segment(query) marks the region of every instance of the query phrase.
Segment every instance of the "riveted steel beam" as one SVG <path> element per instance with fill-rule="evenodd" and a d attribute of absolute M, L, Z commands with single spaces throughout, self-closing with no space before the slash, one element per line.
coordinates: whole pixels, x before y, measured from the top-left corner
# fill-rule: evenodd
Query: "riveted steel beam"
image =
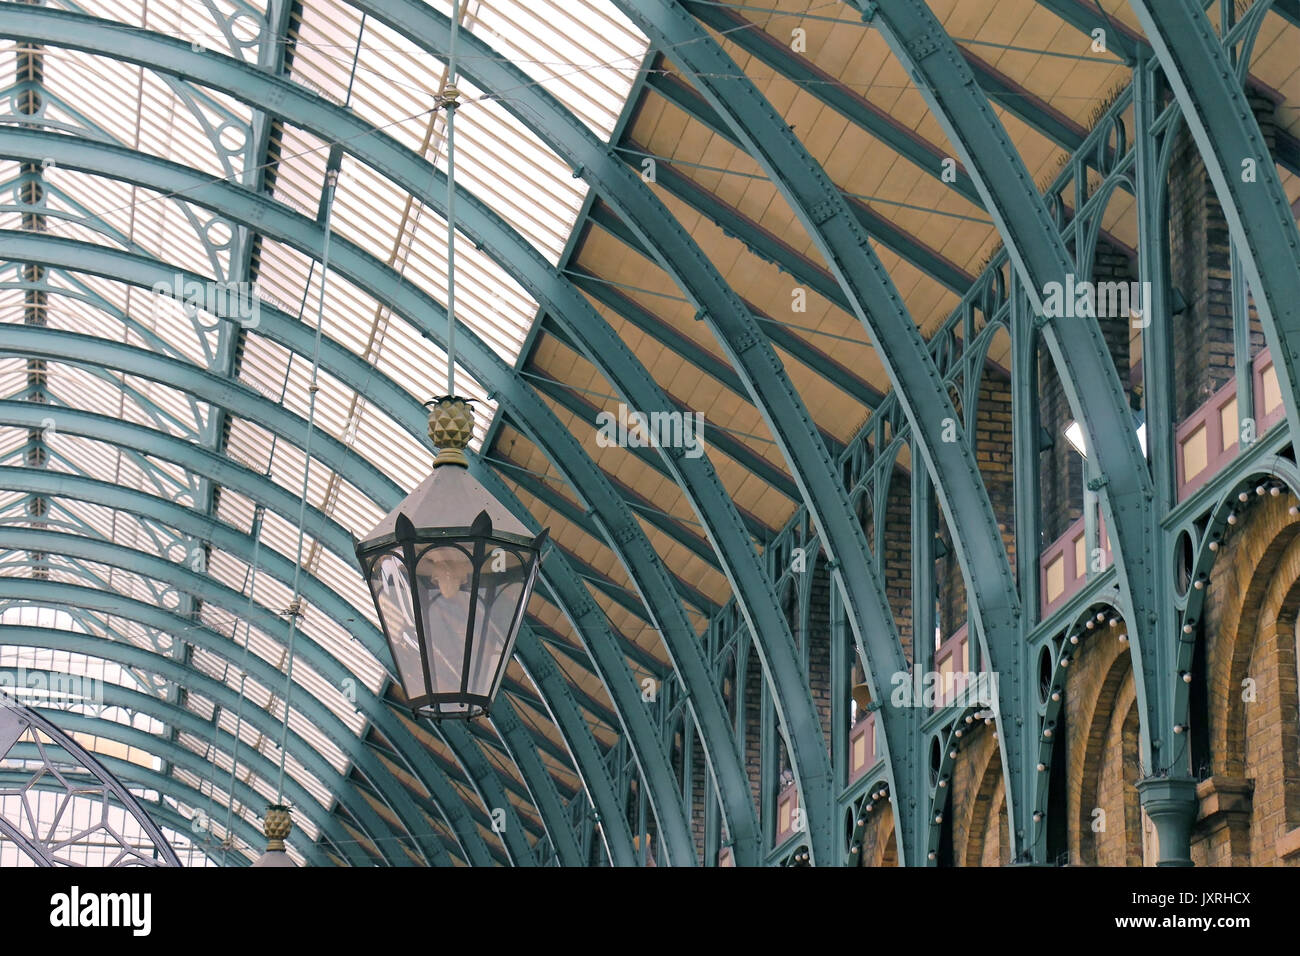
<path fill-rule="evenodd" d="M 209 475 L 218 483 L 271 510 L 290 515 L 297 506 L 297 498 L 285 489 L 224 456 L 218 455 L 195 444 L 140 425 L 76 409 L 42 407 L 14 401 L 0 401 L 0 424 L 37 429 L 45 417 L 53 417 L 60 432 L 105 441 L 124 448 L 135 448 L 155 457 L 181 465 L 189 472 Z M 315 536 L 328 550 L 345 559 L 352 555 L 350 535 L 330 518 L 309 505 L 307 518 Z M 580 719 L 566 724 L 561 729 L 565 735 L 591 735 L 584 721 Z M 232 403 L 231 411 L 255 420 L 260 410 Z M 273 316 L 264 309 L 262 331 L 271 333 Z M 375 398 L 382 396 L 385 378 L 376 372 Z M 535 640 L 526 628 L 520 635 L 520 642 Z M 423 417 L 424 409 L 407 396 L 415 408 L 413 414 Z M 554 574 L 561 563 L 551 560 L 549 573 Z M 328 354 L 329 348 L 323 344 L 323 353 Z M 570 711 L 557 709 L 562 715 Z M 629 837 L 627 854 L 631 854 Z"/>
<path fill-rule="evenodd" d="M 758 826 L 735 741 L 694 632 L 674 596 L 662 564 L 631 515 L 580 446 L 524 384 L 513 379 L 493 397 L 528 425 L 538 446 L 547 449 L 601 518 L 609 541 L 651 605 L 676 666 L 690 690 L 690 700 L 719 783 L 719 794 L 728 814 L 738 860 L 756 861 Z M 273 102 L 278 115 L 334 141 L 438 208 L 442 200 L 427 187 L 437 174 L 429 164 L 368 126 L 355 115 L 305 91 L 292 82 L 260 73 L 237 60 L 206 54 L 197 57 L 186 43 L 157 34 L 76 15 L 4 4 L 0 6 L 0 22 L 6 35 L 115 57 L 212 86 L 255 105 Z M 373 291 L 431 339 L 441 343 L 443 310 L 429 297 L 401 281 L 394 271 L 335 237 L 330 258 L 341 274 Z M 735 559 L 750 560 L 733 591 L 748 598 L 757 589 L 772 590 L 710 465 L 683 457 L 673 460 L 693 476 L 682 484 L 702 483 L 713 498 L 701 518 L 731 525 L 718 528 L 720 546 Z M 250 224 L 250 202 L 262 211 L 252 219 L 260 231 L 311 255 L 320 254 L 320 231 L 265 197 L 245 196 L 236 203 L 245 210 L 231 219 Z M 514 373 L 468 327 L 461 332 L 463 364 L 483 383 Z M 190 171 L 186 198 L 224 213 L 218 197 L 233 199 L 229 184 L 213 183 Z M 501 263 L 528 286 L 532 257 L 545 264 L 534 248 L 517 248 Z M 129 181 L 146 166 L 161 169 L 137 153 L 114 172 Z M 625 376 L 647 393 L 659 389 L 638 362 Z M 529 289 L 554 315 L 566 313 L 547 304 L 570 286 Z M 376 4 L 366 12 L 384 23 L 407 11 Z M 625 387 L 628 383 L 601 358 L 594 359 L 613 381 Z M 457 220 L 473 236 L 474 203 Z M 582 332 L 589 339 L 610 331 L 603 320 Z M 645 411 L 665 406 L 660 401 L 632 401 Z M 479 225 L 489 230 L 495 217 L 485 208 Z M 269 227 L 275 222 L 294 226 L 285 234 Z M 423 44 L 428 35 L 412 30 L 412 36 Z M 441 16 L 428 9 L 416 9 L 418 15 Z M 779 616 L 770 619 L 777 629 L 785 627 Z M 573 294 L 588 310 L 591 306 L 573 289 Z M 171 171 L 185 180 L 183 166 Z M 359 271 L 344 263 L 353 257 Z M 466 45 L 479 42 L 468 34 Z"/>
<path fill-rule="evenodd" d="M 739 373 L 743 370 L 747 388 L 779 440 L 796 480 L 813 473 L 827 489 L 826 497 L 800 487 L 806 503 L 815 508 L 822 497 L 844 498 L 834 468 L 810 418 L 754 319 L 691 239 L 643 183 L 606 144 L 600 143 L 582 122 L 472 34 L 462 38 L 468 51 L 464 72 L 482 89 L 511 91 L 501 102 L 570 164 L 625 219 L 697 305 Z M 837 858 L 830 805 L 831 770 L 821 728 L 791 636 L 778 607 L 772 609 L 764 600 L 761 617 L 742 601 L 741 609 L 754 634 L 790 749 L 814 851 L 825 861 Z M 412 0 L 381 4 L 365 0 L 351 0 L 353 5 L 410 36 L 429 52 L 445 57 L 449 26 L 442 14 Z M 871 602 L 883 653 L 903 660 L 882 592 L 863 559 L 863 575 L 853 577 L 852 589 Z M 732 588 L 739 594 L 771 589 L 761 567 L 752 588 Z M 841 525 L 861 541 L 845 502 Z M 733 846 L 743 863 L 747 836 Z M 718 781 L 725 802 L 733 783 Z M 742 557 L 738 567 L 751 575 L 749 562 Z M 879 667 L 887 675 L 898 668 Z M 707 748 L 712 735 L 702 734 Z"/>
<path fill-rule="evenodd" d="M 633 745 L 631 749 L 646 786 L 646 791 L 667 847 L 678 855 L 693 847 L 689 824 L 661 736 L 646 705 L 642 687 L 636 682 L 612 634 L 609 621 L 569 566 L 560 566 L 549 579 L 553 597 L 587 651 L 616 709 L 620 726 Z M 470 459 L 470 472 L 504 505 L 521 518 L 530 531 L 541 531 L 536 522 L 497 473 L 475 456 Z M 623 839 L 615 843 L 621 856 L 615 861 L 624 866 L 632 863 L 631 837 L 622 804 L 602 803 L 600 791 L 593 791 L 593 802 L 602 819 L 602 832 L 609 843 L 611 831 Z M 534 645 L 517 644 L 517 659 L 540 687 L 564 678 L 550 654 L 539 641 Z M 584 765 L 607 777 L 608 772 L 603 762 L 588 752 Z M 586 740 L 565 737 L 577 760 L 584 756 L 579 748 L 590 746 Z M 553 709 L 574 705 L 554 696 L 550 702 Z M 612 785 L 602 789 L 612 794 Z M 565 715 L 553 713 L 558 720 Z"/>
<path fill-rule="evenodd" d="M 891 280 L 872 251 L 856 215 L 822 169 L 741 70 L 675 0 L 618 0 L 618 6 L 660 46 L 674 49 L 674 56 L 711 106 L 724 117 L 746 149 L 778 187 L 822 253 L 856 314 L 872 338 L 909 422 L 953 535 L 955 549 L 972 597 L 973 616 L 983 641 L 1002 650 L 1001 660 L 1011 661 L 1018 638 L 1020 607 L 1008 559 L 986 489 L 938 370 Z M 848 552 L 866 553 L 860 531 L 851 542 L 846 533 L 859 530 L 851 518 L 819 527 L 834 559 L 845 563 Z M 887 741 L 892 737 L 891 757 L 915 749 L 909 713 L 888 707 L 882 710 Z M 916 855 L 924 828 L 905 811 L 896 814 L 902 853 Z M 914 766 L 909 781 L 892 780 L 891 789 L 900 807 L 912 801 L 921 779 Z M 831 497 L 849 512 L 845 493 L 838 485 L 823 498 Z M 1003 747 L 1017 747 L 1015 726 L 1000 736 Z M 1017 684 L 1020 675 L 1008 667 L 1001 675 L 1004 683 Z M 958 441 L 943 441 L 945 422 L 954 427 Z"/>
<path fill-rule="evenodd" d="M 733 733 L 692 626 L 677 598 L 666 569 L 625 504 L 582 447 L 523 379 L 468 327 L 460 336 L 462 363 L 494 392 L 494 397 L 553 458 L 556 466 L 591 505 L 609 543 L 628 567 L 689 690 L 691 705 L 706 734 L 718 779 L 734 783 L 720 790 L 738 839 L 738 852 L 744 859 L 757 852 L 757 821 Z M 324 240 L 319 226 L 270 199 L 156 158 L 106 145 L 34 134 L 42 138 L 24 147 L 16 137 L 0 146 L 0 153 L 34 151 L 62 155 L 67 166 L 137 182 L 164 191 L 183 191 L 191 202 L 211 208 L 237 222 L 256 223 L 260 231 L 310 255 L 319 256 Z M 729 499 L 705 455 L 692 460 L 683 447 L 662 450 L 678 470 L 679 481 L 707 500 L 707 508 L 695 501 L 697 513 L 714 532 L 715 545 L 734 562 L 748 560 L 750 565 L 737 594 L 765 590 L 773 613 L 777 611 L 776 598 Z M 400 279 L 396 272 L 337 235 L 331 242 L 331 262 L 338 272 L 389 304 L 428 337 L 441 344 L 444 328 L 434 317 L 445 313 L 436 301 Z M 597 349 L 612 380 L 629 391 L 629 404 L 646 411 L 667 406 L 658 387 L 601 319 L 583 332 L 591 348 Z M 338 441 L 320 436 L 321 461 L 350 454 Z M 575 299 L 575 310 L 584 308 L 599 317 L 577 291 L 564 284 Z M 382 485 L 386 480 L 373 465 L 357 464 Z M 243 387 L 228 382 L 220 388 L 227 395 Z M 470 203 L 463 220 L 472 220 Z"/>
<path fill-rule="evenodd" d="M 1300 381 L 1300 233 L 1275 167 L 1274 160 L 1210 18 L 1195 4 L 1154 4 L 1144 0 L 1130 1 L 1173 92 L 1214 186 L 1254 299 L 1278 375 L 1278 382 L 1292 435 L 1300 433 L 1300 420 L 1297 416 L 1297 385 Z"/>
<path fill-rule="evenodd" d="M 909 70 L 979 190 L 1003 240 L 1034 314 L 1040 317 L 1048 282 L 1064 282 L 1075 267 L 1027 170 L 972 74 L 966 58 L 924 4 L 910 0 L 886 0 L 867 8 L 898 59 Z M 1103 473 L 1110 479 L 1103 496 L 1107 509 L 1107 525 L 1117 537 L 1116 561 L 1144 611 L 1154 608 L 1150 600 L 1152 545 L 1147 513 L 1151 498 L 1150 481 L 1114 365 L 1095 318 L 1045 322 L 1042 330 L 1075 415 L 1089 433 Z M 1045 827 L 1030 820 L 1036 747 L 1023 727 L 1024 745 L 1014 750 L 1008 746 L 1008 721 L 998 720 L 1013 833 L 1013 859 L 1028 852 L 1042 858 Z M 1028 671 L 1016 644 L 1005 649 L 991 648 L 998 671 L 1013 667 L 1021 676 L 1014 696 L 1002 694 L 1008 705 L 1029 707 Z M 1142 639 L 1131 631 L 1137 661 Z"/>
<path fill-rule="evenodd" d="M 28 492 L 41 488 L 51 497 L 81 500 L 147 517 L 186 534 L 251 565 L 255 548 L 252 538 L 205 514 L 139 491 L 74 475 L 52 474 L 44 470 L 0 466 L 0 488 Z M 354 607 L 308 571 L 300 576 L 302 592 L 307 601 L 335 621 L 346 621 L 358 616 Z M 509 818 L 514 809 L 505 800 L 499 784 L 480 778 L 484 768 L 474 756 L 479 748 L 458 733 L 448 744 L 458 758 L 469 762 L 475 769 L 471 774 L 474 787 L 495 801 L 489 807 L 503 809 Z M 258 551 L 258 567 L 287 587 L 291 587 L 294 577 L 293 562 L 273 549 L 264 548 Z M 382 661 L 382 637 L 375 631 L 366 643 L 369 649 Z M 512 842 L 511 827 L 522 832 L 523 827 L 517 818 L 507 820 L 502 835 Z M 507 842 L 507 850 L 516 858 L 527 847 Z M 368 623 L 357 622 L 350 629 L 354 634 L 369 627 Z M 447 725 L 443 730 L 456 729 L 456 725 Z M 562 819 L 549 822 L 563 825 Z"/>

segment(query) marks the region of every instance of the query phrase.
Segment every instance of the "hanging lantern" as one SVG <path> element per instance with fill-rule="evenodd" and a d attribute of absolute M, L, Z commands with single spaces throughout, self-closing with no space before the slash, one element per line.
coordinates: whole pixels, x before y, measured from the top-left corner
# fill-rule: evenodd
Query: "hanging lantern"
<path fill-rule="evenodd" d="M 448 396 L 434 401 L 428 433 L 439 451 L 432 474 L 379 523 L 355 549 L 373 596 L 403 690 L 415 715 L 439 718 L 467 718 L 485 715 L 501 685 L 535 581 L 547 531 L 535 536 L 469 474 L 464 450 L 473 434 L 473 414 L 466 400 Z"/>

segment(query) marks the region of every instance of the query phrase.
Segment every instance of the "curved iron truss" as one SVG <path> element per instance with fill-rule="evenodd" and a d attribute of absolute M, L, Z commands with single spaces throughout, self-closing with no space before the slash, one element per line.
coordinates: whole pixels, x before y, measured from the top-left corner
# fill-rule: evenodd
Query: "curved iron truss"
<path fill-rule="evenodd" d="M 1300 237 L 1281 177 L 1300 173 L 1300 150 L 1289 138 L 1266 144 L 1248 102 L 1252 45 L 1268 17 L 1300 25 L 1294 3 L 1221 4 L 1218 32 L 1201 5 L 1132 1 L 1140 33 L 1081 0 L 1039 0 L 1085 42 L 1099 28 L 1130 80 L 1087 132 L 983 64 L 917 0 L 852 0 L 837 11 L 847 30 L 879 31 L 948 139 L 930 144 L 727 5 L 674 0 L 615 0 L 614 6 L 651 44 L 632 98 L 660 96 L 747 157 L 788 206 L 810 244 L 800 250 L 663 161 L 653 182 L 621 124 L 610 139 L 471 28 L 462 35 L 465 78 L 587 186 L 581 228 L 599 229 L 662 272 L 718 346 L 718 355 L 599 276 L 571 266 L 468 185 L 456 215 L 464 236 L 539 307 L 536 328 L 591 365 L 618 401 L 645 412 L 678 412 L 684 403 L 619 332 L 634 327 L 755 414 L 772 438 L 770 456 L 723 430 L 699 457 L 665 446 L 628 451 L 675 489 L 674 513 L 652 506 L 591 450 L 596 404 L 504 355 L 488 330 L 458 326 L 459 363 L 496 408 L 494 426 L 470 468 L 531 527 L 563 520 L 491 723 L 413 723 L 381 666 L 388 656 L 356 574 L 347 591 L 317 567 L 351 569 L 351 528 L 313 498 L 305 523 L 322 565 L 304 566 L 298 681 L 284 701 L 285 605 L 297 563 L 277 542 L 298 513 L 298 493 L 227 445 L 238 422 L 302 458 L 310 427 L 298 408 L 241 375 L 241 356 L 254 338 L 290 363 L 312 363 L 414 449 L 426 445 L 424 396 L 368 359 L 367 350 L 282 302 L 261 301 L 255 326 L 219 314 L 210 356 L 183 354 L 132 310 L 149 292 L 182 300 L 186 286 L 255 279 L 261 248 L 284 250 L 311 275 L 326 253 L 324 215 L 273 190 L 286 129 L 326 146 L 325 178 L 352 163 L 439 217 L 445 213 L 445 176 L 423 149 L 307 82 L 291 61 L 298 6 L 278 0 L 212 23 L 231 42 L 218 51 L 179 34 L 108 20 L 76 8 L 0 3 L 0 36 L 15 43 L 20 69 L 0 126 L 0 158 L 15 169 L 10 228 L 0 229 L 0 284 L 20 316 L 0 326 L 0 357 L 22 360 L 26 382 L 0 397 L 0 429 L 22 436 L 0 456 L 0 607 L 66 608 L 78 632 L 6 623 L 0 644 L 108 659 L 140 678 L 140 690 L 108 685 L 106 703 L 155 716 L 168 730 L 159 736 L 83 713 L 58 712 L 57 722 L 161 757 L 161 770 L 111 762 L 125 783 L 167 796 L 148 811 L 177 829 L 203 816 L 221 858 L 245 863 L 276 767 L 280 724 L 288 719 L 286 796 L 300 820 L 289 844 L 304 863 L 559 865 L 716 862 L 720 848 L 734 864 L 852 864 L 866 813 L 884 798 L 892 802 L 900 861 L 921 866 L 937 858 L 950 764 L 970 709 L 879 708 L 879 760 L 851 779 L 840 702 L 828 727 L 810 688 L 807 604 L 816 573 L 830 582 L 831 697 L 845 701 L 855 659 L 875 701 L 887 700 L 895 675 L 933 669 L 927 640 L 907 646 L 885 591 L 882 551 L 857 518 L 864 497 L 882 514 L 892 471 L 908 455 L 915 592 L 933 586 L 936 511 L 962 571 L 979 665 L 999 675 L 998 738 L 1015 860 L 1046 863 L 1052 697 L 1075 635 L 1097 614 L 1124 620 L 1134 660 L 1148 813 L 1172 836 L 1186 810 L 1191 757 L 1171 736 L 1189 720 L 1186 683 L 1200 605 L 1175 591 L 1170 559 L 1180 534 L 1193 533 L 1201 568 L 1225 499 L 1263 473 L 1296 488 L 1287 435 L 1300 425 Z M 1139 267 L 1157 317 L 1171 310 L 1164 187 L 1174 135 L 1185 126 L 1201 155 L 1232 234 L 1235 284 L 1249 288 L 1276 368 L 1286 419 L 1190 502 L 1176 500 L 1168 323 L 1154 322 L 1142 337 L 1149 459 L 1131 429 L 1129 403 L 1096 317 L 1045 319 L 1041 290 L 1089 267 L 1109 197 L 1123 191 L 1137 206 Z M 1114 562 L 1060 609 L 1041 615 L 1039 566 L 1010 554 L 974 447 L 980 373 L 996 336 L 1008 338 L 1013 401 L 1014 539 L 1038 543 L 1036 356 L 1044 348 L 1091 449 L 1088 486 L 1113 537 Z M 753 79 L 757 71 L 781 75 L 990 218 L 1002 248 L 973 276 L 839 186 Z M 202 114 L 228 117 L 206 128 L 221 164 L 158 157 L 104 128 L 41 88 L 44 51 L 136 67 Z M 706 220 L 853 320 L 874 350 L 890 388 L 884 391 L 766 314 L 726 278 L 687 223 Z M 361 291 L 414 341 L 442 354 L 447 316 L 435 293 L 355 236 L 336 228 L 328 237 L 330 275 Z M 181 209 L 214 267 L 208 274 L 135 243 L 113 216 L 80 207 L 47 170 Z M 390 463 L 361 453 L 346 433 L 322 429 L 310 438 L 312 460 L 382 512 L 404 497 Z M 449 18 L 422 0 L 349 0 L 346 7 L 436 62 L 447 56 Z M 845 445 L 824 432 L 795 384 L 806 368 L 871 412 L 863 431 Z M 749 742 L 787 752 L 801 823 L 788 835 L 773 821 L 771 761 L 763 759 L 756 801 Z M 742 507 L 724 482 L 724 459 L 791 503 L 792 518 L 773 528 Z M 958 304 L 925 338 L 896 283 L 901 270 L 925 276 Z M 1065 153 L 1057 178 L 1040 189 L 1011 137 L 1012 121 Z M 111 448 L 142 486 L 108 480 L 59 455 L 56 437 L 84 450 Z M 56 367 L 119 396 L 124 415 L 49 385 Z M 719 605 L 666 555 L 670 547 L 726 581 L 731 600 Z M 752 673 L 761 685 L 761 725 L 736 712 L 734 692 Z M 176 859 L 125 789 L 115 789 L 172 865 Z M 95 317 L 99 335 L 54 320 L 61 309 Z M 916 602 L 910 633 L 931 634 L 935 610 Z M 516 457 L 492 442 L 509 428 L 529 449 Z M 236 522 L 222 496 L 248 504 Z M 209 243 L 215 224 L 239 241 Z M 227 561 L 244 586 L 213 571 Z"/>

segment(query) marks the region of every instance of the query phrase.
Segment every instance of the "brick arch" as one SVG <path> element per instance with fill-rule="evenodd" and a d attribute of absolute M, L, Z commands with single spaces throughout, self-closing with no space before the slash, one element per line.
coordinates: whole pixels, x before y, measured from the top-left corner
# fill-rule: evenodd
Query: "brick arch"
<path fill-rule="evenodd" d="M 1243 777 L 1245 770 L 1245 714 L 1240 685 L 1247 676 L 1267 593 L 1275 577 L 1284 554 L 1300 532 L 1300 524 L 1287 513 L 1289 496 L 1267 497 L 1253 506 L 1221 552 L 1210 576 L 1206 634 L 1207 646 L 1210 754 L 1214 773 Z"/>
<path fill-rule="evenodd" d="M 1098 865 L 1097 840 L 1092 830 L 1092 810 L 1098 806 L 1102 760 L 1122 687 L 1126 681 L 1131 682 L 1131 659 L 1125 646 L 1107 630 L 1103 635 L 1089 640 L 1079 655 L 1067 683 L 1067 694 L 1080 710 L 1069 713 L 1067 760 L 1081 769 L 1078 775 L 1069 774 L 1073 792 L 1067 805 L 1073 804 L 1077 823 L 1077 848 L 1072 847 L 1077 859 L 1085 865 Z M 1104 673 L 1095 693 L 1089 695 L 1085 690 L 1090 675 Z"/>
<path fill-rule="evenodd" d="M 992 835 L 997 837 L 998 850 L 994 864 L 1007 861 L 1009 854 L 1009 835 L 1006 829 L 1006 811 L 1000 748 L 992 747 L 981 772 L 978 785 L 969 809 L 968 838 L 958 854 L 957 866 L 976 866 L 987 865 L 985 859 L 990 848 L 988 838 Z"/>
<path fill-rule="evenodd" d="M 1238 643 L 1249 645 L 1248 664 L 1251 675 L 1257 679 L 1257 696 L 1254 704 L 1243 703 L 1239 692 L 1233 705 L 1241 714 L 1239 726 L 1246 744 L 1242 757 L 1244 770 L 1254 782 L 1249 845 L 1253 864 L 1275 864 L 1282 840 L 1291 848 L 1300 846 L 1300 703 L 1297 693 L 1295 631 L 1300 605 L 1300 537 L 1295 537 L 1277 560 L 1259 608 L 1256 630 L 1250 635 L 1238 635 Z M 1294 852 L 1287 852 L 1285 858 L 1297 856 Z"/>
<path fill-rule="evenodd" d="M 886 804 L 874 813 L 863 842 L 863 849 L 859 855 L 861 866 L 879 867 L 884 866 L 898 866 L 894 820 L 892 805 Z"/>

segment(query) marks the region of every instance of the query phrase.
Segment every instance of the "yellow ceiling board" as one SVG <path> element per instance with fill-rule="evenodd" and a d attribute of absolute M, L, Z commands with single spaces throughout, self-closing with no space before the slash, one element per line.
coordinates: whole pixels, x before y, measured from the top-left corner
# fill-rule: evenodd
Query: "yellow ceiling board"
<path fill-rule="evenodd" d="M 1004 5 L 992 0 L 936 0 L 929 4 L 934 15 L 944 27 L 950 36 L 973 35 L 983 29 L 986 22 L 992 18 L 1013 17 L 1018 14 L 1014 3 Z"/>
<path fill-rule="evenodd" d="M 1292 26 L 1275 13 L 1270 13 L 1266 19 L 1251 62 L 1251 73 L 1285 97 L 1286 102 L 1275 111 L 1275 123 L 1294 135 L 1300 135 L 1300 109 L 1295 108 L 1300 102 L 1300 59 L 1295 55 L 1300 43 L 1300 28 Z"/>

